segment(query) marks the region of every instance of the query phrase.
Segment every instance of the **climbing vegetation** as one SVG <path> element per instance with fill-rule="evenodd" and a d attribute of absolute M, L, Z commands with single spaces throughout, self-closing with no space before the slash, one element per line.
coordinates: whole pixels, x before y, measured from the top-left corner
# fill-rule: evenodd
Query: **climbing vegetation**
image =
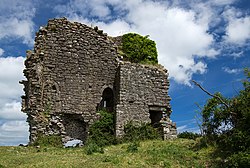
<path fill-rule="evenodd" d="M 134 33 L 127 33 L 129 34 L 124 34 L 122 37 L 122 51 L 124 54 L 124 59 L 129 61 L 132 62 L 137 63 L 156 64 L 158 63 L 157 54 L 156 43 L 148 38 L 148 36 L 142 36 L 138 34 Z"/>

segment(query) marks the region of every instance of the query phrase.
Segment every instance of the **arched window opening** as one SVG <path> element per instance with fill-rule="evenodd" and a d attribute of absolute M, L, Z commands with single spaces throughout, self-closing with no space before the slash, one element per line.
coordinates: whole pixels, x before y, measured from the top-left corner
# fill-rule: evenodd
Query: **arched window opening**
<path fill-rule="evenodd" d="M 102 94 L 102 99 L 99 105 L 99 109 L 98 110 L 104 109 L 110 112 L 113 112 L 114 102 L 114 96 L 113 91 L 112 89 L 108 87 L 109 88 L 104 89 L 103 93 Z"/>

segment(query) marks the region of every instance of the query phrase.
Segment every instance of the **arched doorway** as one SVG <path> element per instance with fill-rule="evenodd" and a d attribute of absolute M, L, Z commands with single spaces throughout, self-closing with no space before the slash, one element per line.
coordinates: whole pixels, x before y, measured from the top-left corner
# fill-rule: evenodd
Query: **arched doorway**
<path fill-rule="evenodd" d="M 109 88 L 105 88 L 102 94 L 102 99 L 99 105 L 98 111 L 99 110 L 104 109 L 110 112 L 113 112 L 114 102 L 114 96 L 113 91 L 112 89 L 108 87 Z"/>

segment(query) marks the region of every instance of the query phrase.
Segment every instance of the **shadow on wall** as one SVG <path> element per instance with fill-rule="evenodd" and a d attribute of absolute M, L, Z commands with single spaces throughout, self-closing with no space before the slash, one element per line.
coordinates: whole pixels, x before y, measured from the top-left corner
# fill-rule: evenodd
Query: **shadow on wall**
<path fill-rule="evenodd" d="M 72 114 L 64 114 L 63 119 L 64 124 L 65 128 L 65 133 L 66 131 L 67 135 L 74 139 L 78 139 L 83 141 L 84 142 L 86 141 L 88 134 L 88 127 L 89 127 L 88 123 L 84 122 L 82 115 Z"/>

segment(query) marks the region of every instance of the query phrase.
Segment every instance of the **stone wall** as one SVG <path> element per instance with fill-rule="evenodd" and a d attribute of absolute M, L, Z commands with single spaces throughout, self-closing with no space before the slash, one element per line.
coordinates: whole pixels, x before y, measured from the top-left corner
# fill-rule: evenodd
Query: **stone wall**
<path fill-rule="evenodd" d="M 32 143 L 39 133 L 46 134 L 55 132 L 67 134 L 74 129 L 69 129 L 68 133 L 63 123 L 66 114 L 77 126 L 78 120 L 85 122 L 86 128 L 98 118 L 96 111 L 102 98 L 102 93 L 105 88 L 113 88 L 117 66 L 118 66 L 116 49 L 113 42 L 101 31 L 96 28 L 94 29 L 79 23 L 72 23 L 64 19 L 54 19 L 49 21 L 47 26 L 40 29 L 36 36 L 34 50 L 33 52 L 29 51 L 25 62 L 26 68 L 23 72 L 29 81 L 21 81 L 25 86 L 25 92 L 26 96 L 23 96 L 23 111 L 28 114 L 28 121 L 30 125 L 30 139 Z M 60 125 L 55 129 L 51 125 Z M 57 116 L 57 120 L 51 118 Z M 74 114 L 73 116 L 67 114 Z M 77 120 L 75 113 L 78 117 Z"/>
<path fill-rule="evenodd" d="M 120 137 L 123 133 L 123 128 L 127 121 L 148 122 L 155 124 L 159 123 L 162 116 L 162 112 L 166 111 L 166 123 L 171 125 L 170 117 L 171 111 L 168 93 L 169 84 L 167 70 L 161 67 L 142 65 L 122 61 L 122 57 L 118 53 L 119 45 L 121 45 L 121 37 L 113 38 L 109 37 L 96 27 L 92 28 L 80 23 L 73 23 L 64 18 L 49 20 L 47 26 L 40 28 L 36 35 L 34 51 L 27 51 L 24 74 L 28 81 L 20 81 L 24 86 L 25 95 L 22 98 L 22 109 L 28 116 L 28 121 L 30 128 L 30 143 L 34 142 L 40 135 L 60 135 L 63 142 L 73 139 L 80 139 L 85 141 L 88 135 L 88 127 L 99 118 L 97 111 L 104 107 L 109 111 L 115 113 L 116 119 L 116 135 Z M 173 127 L 173 132 L 177 130 Z"/>
<path fill-rule="evenodd" d="M 116 113 L 117 117 L 116 126 L 116 135 L 119 136 L 123 134 L 123 128 L 126 123 L 131 120 L 139 122 L 152 122 L 152 115 L 161 116 L 162 111 L 167 111 L 169 117 L 171 113 L 170 103 L 169 105 L 170 99 L 168 95 L 169 84 L 167 70 L 161 67 L 159 67 L 136 64 L 128 62 L 124 62 L 120 67 L 118 71 L 117 80 L 119 87 L 117 95 Z M 159 116 L 158 122 L 161 118 Z"/>

